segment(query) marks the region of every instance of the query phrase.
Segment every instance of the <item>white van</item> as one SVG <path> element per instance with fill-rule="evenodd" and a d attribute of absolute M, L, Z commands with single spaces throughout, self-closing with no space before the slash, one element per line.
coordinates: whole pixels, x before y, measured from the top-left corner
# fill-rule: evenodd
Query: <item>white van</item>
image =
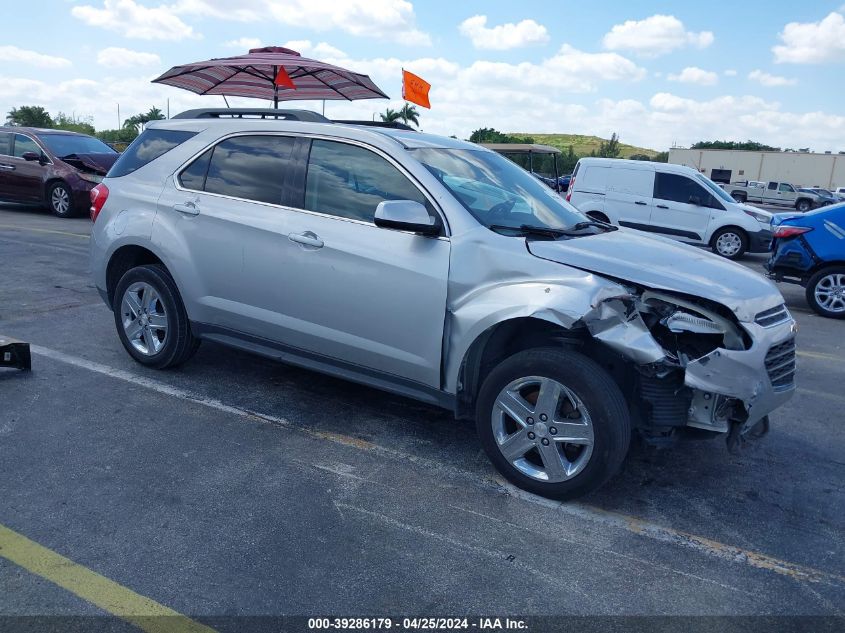
<path fill-rule="evenodd" d="M 730 259 L 737 259 L 747 252 L 768 252 L 771 244 L 771 213 L 736 201 L 709 179 L 690 167 L 656 162 L 598 158 L 582 158 L 576 165 L 566 197 L 568 201 L 590 217 L 617 225 L 660 234 L 692 244 L 710 246 L 715 253 Z"/>

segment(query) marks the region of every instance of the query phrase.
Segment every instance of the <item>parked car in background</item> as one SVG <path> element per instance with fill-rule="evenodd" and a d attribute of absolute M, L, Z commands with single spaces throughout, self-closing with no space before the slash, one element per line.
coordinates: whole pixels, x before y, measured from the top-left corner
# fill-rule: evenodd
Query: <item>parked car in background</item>
<path fill-rule="evenodd" d="M 332 123 L 314 112 L 283 111 L 291 120 L 237 118 L 214 121 L 195 111 L 149 125 L 92 193 L 91 264 L 95 285 L 113 313 L 117 335 L 129 355 L 145 367 L 164 368 L 188 361 L 203 338 L 448 408 L 458 419 L 474 419 L 481 444 L 501 474 L 522 488 L 554 498 L 574 498 L 598 487 L 620 468 L 633 434 L 661 444 L 690 435 L 739 439 L 764 433 L 770 413 L 794 394 L 795 325 L 775 284 L 746 268 L 668 240 L 592 221 L 511 161 L 475 144 L 413 131 Z"/>
<path fill-rule="evenodd" d="M 778 214 L 773 221 L 774 234 L 773 253 L 766 266 L 770 276 L 775 280 L 800 284 L 806 288 L 806 299 L 811 308 L 822 316 L 841 319 L 845 319 L 845 202 L 799 215 Z"/>
<path fill-rule="evenodd" d="M 768 252 L 771 239 L 770 222 L 772 216 L 769 212 L 738 203 L 712 181 L 690 167 L 656 162 L 598 158 L 582 158 L 576 166 L 566 199 L 587 215 L 597 220 L 659 234 L 692 244 L 710 246 L 715 253 L 730 259 L 737 259 L 747 252 Z"/>
<path fill-rule="evenodd" d="M 838 195 L 845 196 L 845 187 L 838 187 L 832 192 Z"/>
<path fill-rule="evenodd" d="M 120 155 L 103 142 L 91 136 L 67 131 L 20 127 L 0 127 L 0 200 L 22 203 L 44 204 L 58 217 L 69 217 L 88 210 L 90 203 L 90 190 L 99 183 Z"/>
<path fill-rule="evenodd" d="M 823 205 L 821 196 L 812 191 L 800 191 L 789 183 L 773 181 L 769 181 L 763 188 L 756 183 L 752 185 L 733 184 L 724 186 L 723 189 L 738 202 L 742 203 L 746 202 L 780 206 L 793 207 L 799 211 L 804 212 Z"/>
<path fill-rule="evenodd" d="M 836 194 L 827 189 L 819 187 L 809 187 L 805 188 L 801 188 L 800 191 L 809 191 L 815 193 L 820 196 L 824 203 L 824 205 L 834 204 L 845 201 L 845 194 Z"/>

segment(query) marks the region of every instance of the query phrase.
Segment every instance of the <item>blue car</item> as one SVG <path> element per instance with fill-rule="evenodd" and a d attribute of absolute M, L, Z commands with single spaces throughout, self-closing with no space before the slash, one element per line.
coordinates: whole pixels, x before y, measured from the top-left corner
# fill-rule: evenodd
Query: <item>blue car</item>
<path fill-rule="evenodd" d="M 801 214 L 777 214 L 772 221 L 773 236 L 772 255 L 766 265 L 770 277 L 778 281 L 797 283 L 805 287 L 807 301 L 814 311 L 825 317 L 845 319 L 845 202 Z"/>

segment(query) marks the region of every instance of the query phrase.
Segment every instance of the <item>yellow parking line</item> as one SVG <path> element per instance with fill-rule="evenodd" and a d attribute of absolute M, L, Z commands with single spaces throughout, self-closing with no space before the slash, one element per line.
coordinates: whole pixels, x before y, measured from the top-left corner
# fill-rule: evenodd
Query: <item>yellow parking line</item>
<path fill-rule="evenodd" d="M 29 227 L 25 227 L 14 225 L 8 225 L 0 224 L 0 229 L 11 229 L 16 230 L 37 232 L 46 233 L 57 234 L 87 239 L 89 238 L 89 234 L 80 234 L 67 231 Z"/>
<path fill-rule="evenodd" d="M 210 633 L 214 630 L 172 610 L 60 555 L 53 551 L 0 524 L 0 556 L 36 575 L 57 585 L 105 611 L 126 621 L 149 633 Z"/>
<path fill-rule="evenodd" d="M 813 352 L 800 350 L 796 352 L 798 356 L 820 360 L 840 361 L 842 358 L 838 356 L 830 354 L 818 352 Z"/>

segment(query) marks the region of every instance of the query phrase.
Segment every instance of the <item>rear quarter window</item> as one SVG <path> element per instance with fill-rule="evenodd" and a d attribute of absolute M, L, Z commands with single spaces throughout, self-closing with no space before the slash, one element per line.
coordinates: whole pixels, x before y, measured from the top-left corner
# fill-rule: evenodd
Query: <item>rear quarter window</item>
<path fill-rule="evenodd" d="M 592 165 L 584 165 L 581 169 L 576 180 L 576 185 L 578 190 L 594 192 L 605 192 L 607 185 L 609 168 Z"/>
<path fill-rule="evenodd" d="M 158 158 L 197 134 L 197 132 L 179 130 L 151 129 L 143 132 L 129 146 L 115 163 L 107 174 L 108 179 L 124 176 L 133 172 Z"/>

